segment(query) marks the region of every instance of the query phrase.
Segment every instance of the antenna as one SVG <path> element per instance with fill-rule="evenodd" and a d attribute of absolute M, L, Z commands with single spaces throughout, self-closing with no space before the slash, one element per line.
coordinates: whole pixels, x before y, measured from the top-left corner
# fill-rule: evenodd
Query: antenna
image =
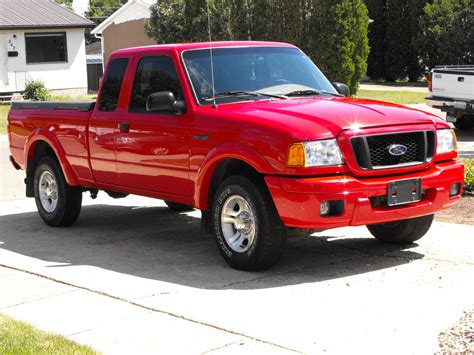
<path fill-rule="evenodd" d="M 212 43 L 211 28 L 210 13 L 209 0 L 206 1 L 207 7 L 208 25 L 209 43 L 210 55 L 211 75 L 212 94 L 213 100 L 213 107 L 217 107 L 216 102 L 215 93 L 216 95 L 215 88 L 214 70 L 213 57 L 213 50 Z"/>

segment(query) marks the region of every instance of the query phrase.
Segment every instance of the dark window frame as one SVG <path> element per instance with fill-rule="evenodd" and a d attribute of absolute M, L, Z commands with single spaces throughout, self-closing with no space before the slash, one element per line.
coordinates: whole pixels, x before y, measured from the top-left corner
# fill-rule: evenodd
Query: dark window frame
<path fill-rule="evenodd" d="M 122 88 L 129 69 L 130 63 L 129 58 L 123 57 L 109 59 L 109 63 L 103 77 L 100 90 L 100 94 L 97 99 L 97 106 L 99 112 L 115 112 L 118 107 L 122 93 Z M 108 80 L 117 80 L 115 79 L 109 79 L 110 74 L 111 75 L 110 71 L 114 69 L 113 66 L 115 63 L 124 65 L 123 72 L 120 79 L 120 84 L 116 91 L 118 93 L 116 97 L 113 98 L 113 102 L 108 101 L 104 101 L 104 95 L 111 95 L 108 91 Z M 109 99 L 107 96 L 105 99 Z"/>
<path fill-rule="evenodd" d="M 184 96 L 183 85 L 178 73 L 177 67 L 171 55 L 163 54 L 158 54 L 156 55 L 145 55 L 139 59 L 136 65 L 130 97 L 127 109 L 129 113 L 150 114 L 172 114 L 172 112 L 151 112 L 138 108 L 132 108 L 133 100 L 133 96 L 135 93 L 135 86 L 139 69 L 140 69 L 140 65 L 144 59 L 164 58 L 168 59 L 172 65 L 175 72 L 176 76 L 179 86 L 179 91 L 180 91 L 176 97 L 177 101 L 178 99 L 184 100 Z"/>
<path fill-rule="evenodd" d="M 68 63 L 68 49 L 67 36 L 67 32 L 25 32 L 24 36 L 25 40 L 25 56 L 26 64 L 29 65 L 54 64 L 61 63 Z M 57 37 L 62 36 L 64 40 L 64 54 L 65 60 L 55 61 L 48 61 L 42 62 L 30 61 L 28 58 L 28 45 L 27 40 L 28 36 L 35 37 L 42 37 L 40 36 L 47 37 L 53 35 L 57 35 Z"/>

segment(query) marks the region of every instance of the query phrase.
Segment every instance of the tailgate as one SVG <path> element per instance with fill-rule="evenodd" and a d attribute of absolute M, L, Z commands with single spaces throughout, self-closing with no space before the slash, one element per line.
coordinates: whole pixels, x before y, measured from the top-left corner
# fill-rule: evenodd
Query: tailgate
<path fill-rule="evenodd" d="M 474 101 L 474 69 L 468 70 L 433 69 L 433 73 L 432 96 L 435 97 L 446 98 L 463 101 Z"/>

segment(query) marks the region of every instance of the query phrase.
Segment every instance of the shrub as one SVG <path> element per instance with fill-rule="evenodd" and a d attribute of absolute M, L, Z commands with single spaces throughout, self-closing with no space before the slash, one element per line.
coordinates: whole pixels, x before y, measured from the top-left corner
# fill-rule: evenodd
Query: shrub
<path fill-rule="evenodd" d="M 465 165 L 465 175 L 464 179 L 465 189 L 474 192 L 474 160 L 472 159 L 467 159 L 462 161 Z"/>
<path fill-rule="evenodd" d="M 23 96 L 26 100 L 43 101 L 47 101 L 50 97 L 50 96 L 49 92 L 42 81 L 30 81 L 26 84 Z"/>

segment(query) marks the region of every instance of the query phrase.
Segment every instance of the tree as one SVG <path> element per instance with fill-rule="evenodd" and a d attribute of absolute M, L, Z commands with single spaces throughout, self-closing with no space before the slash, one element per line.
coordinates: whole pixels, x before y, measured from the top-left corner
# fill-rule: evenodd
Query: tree
<path fill-rule="evenodd" d="M 54 0 L 55 2 L 59 4 L 64 5 L 69 9 L 72 10 L 72 2 L 74 1 L 70 0 Z"/>
<path fill-rule="evenodd" d="M 370 18 L 373 22 L 369 26 L 368 36 L 370 48 L 370 52 L 368 58 L 368 66 L 367 75 L 372 79 L 377 80 L 386 78 L 385 67 L 385 48 L 386 26 L 386 2 L 381 0 L 366 0 L 366 4 L 368 9 Z"/>
<path fill-rule="evenodd" d="M 420 20 L 420 32 L 416 42 L 420 48 L 422 61 L 427 69 L 431 68 L 436 65 L 474 64 L 474 8 L 471 0 L 434 0 L 433 4 L 427 4 L 424 8 L 424 12 Z"/>
<path fill-rule="evenodd" d="M 407 55 L 410 50 L 411 42 L 411 36 L 410 29 L 408 25 L 408 0 L 386 0 L 386 21 L 385 44 L 384 58 L 385 66 L 385 79 L 389 81 L 394 81 L 405 78 L 406 74 L 407 59 Z"/>
<path fill-rule="evenodd" d="M 128 1 L 126 0 L 90 0 L 89 7 L 84 16 L 95 23 L 97 26 L 101 23 L 116 11 L 124 4 Z M 98 41 L 95 37 L 90 34 L 90 30 L 88 28 L 86 31 L 86 42 L 87 44 Z M 64 1 L 70 1 L 68 0 L 61 0 Z"/>
<path fill-rule="evenodd" d="M 420 58 L 420 52 L 415 40 L 419 31 L 419 21 L 424 5 L 430 0 L 365 0 L 369 11 L 369 15 L 373 22 L 369 28 L 369 44 L 371 49 L 368 61 L 368 75 L 373 79 L 384 79 L 390 81 L 401 79 L 408 77 L 410 81 L 417 81 L 423 70 Z"/>
<path fill-rule="evenodd" d="M 369 51 L 367 35 L 369 19 L 367 9 L 362 0 L 209 0 L 211 27 L 213 40 L 267 40 L 293 43 L 303 49 L 316 63 L 331 80 L 347 83 L 352 93 L 356 93 L 360 79 L 365 74 L 367 57 Z M 151 17 L 146 26 L 147 34 L 159 43 L 202 41 L 208 41 L 208 22 L 206 0 L 162 0 L 151 7 Z"/>
<path fill-rule="evenodd" d="M 360 79 L 365 73 L 367 57 L 369 50 L 367 37 L 369 20 L 367 9 L 362 0 L 318 0 L 313 2 L 312 13 L 309 22 L 309 32 L 310 39 L 306 50 L 308 54 L 330 80 L 345 83 L 349 86 L 351 94 L 356 94 Z"/>
<path fill-rule="evenodd" d="M 161 0 L 150 7 L 151 15 L 145 27 L 147 35 L 160 43 L 192 42 L 205 41 L 209 40 L 207 5 L 206 0 Z M 224 6 L 224 0 L 209 0 L 209 8 L 211 23 L 212 40 L 226 40 L 230 39 L 230 35 L 228 25 L 229 9 Z"/>

